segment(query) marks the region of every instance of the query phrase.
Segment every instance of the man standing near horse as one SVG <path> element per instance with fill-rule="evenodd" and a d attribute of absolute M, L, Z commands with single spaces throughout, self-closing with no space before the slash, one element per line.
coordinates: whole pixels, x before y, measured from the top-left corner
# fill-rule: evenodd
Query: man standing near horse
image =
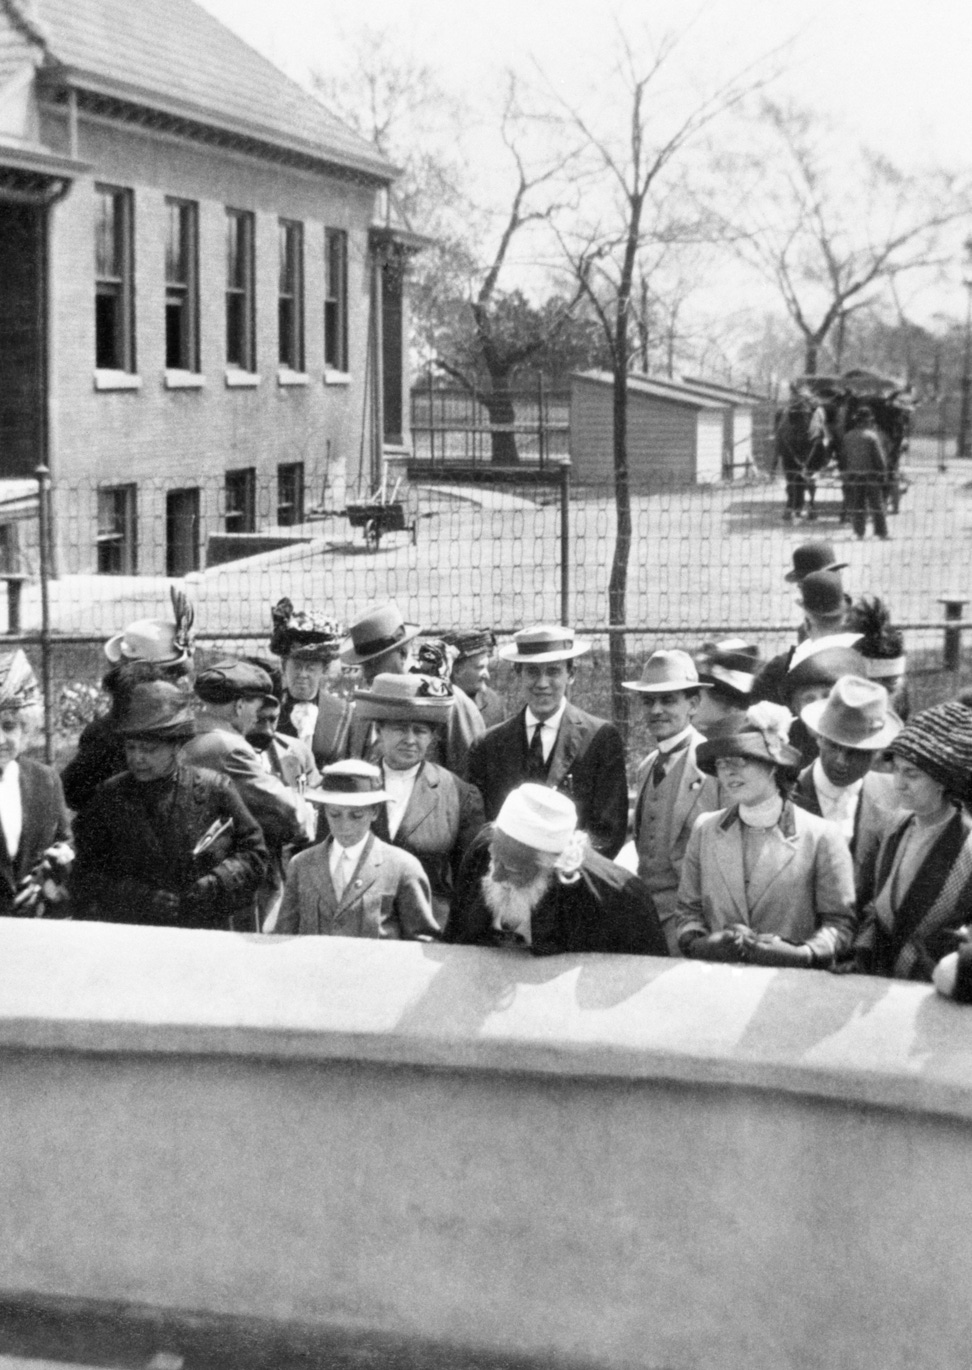
<path fill-rule="evenodd" d="M 888 460 L 884 442 L 876 426 L 873 411 L 866 404 L 857 411 L 855 425 L 845 435 L 843 442 L 843 476 L 846 508 L 856 537 L 863 540 L 866 531 L 867 513 L 871 513 L 875 535 L 883 540 L 888 538 L 885 503 L 888 475 Z"/>

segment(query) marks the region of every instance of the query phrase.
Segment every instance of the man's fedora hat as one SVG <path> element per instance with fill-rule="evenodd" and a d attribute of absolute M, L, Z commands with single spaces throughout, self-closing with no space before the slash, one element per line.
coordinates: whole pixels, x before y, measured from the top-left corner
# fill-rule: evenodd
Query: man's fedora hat
<path fill-rule="evenodd" d="M 559 625 L 533 625 L 514 634 L 513 642 L 499 648 L 498 655 L 502 660 L 522 664 L 538 664 L 575 659 L 589 651 L 591 642 L 576 639 L 573 629 Z"/>
<path fill-rule="evenodd" d="M 514 789 L 506 798 L 494 822 L 494 827 L 508 836 L 535 850 L 558 855 L 564 852 L 577 827 L 577 813 L 574 803 L 566 796 L 543 785 L 527 782 Z"/>
<path fill-rule="evenodd" d="M 769 701 L 759 701 L 739 717 L 722 720 L 712 725 L 707 740 L 697 748 L 696 758 L 699 769 L 710 775 L 716 775 L 716 760 L 725 757 L 740 757 L 763 761 L 786 771 L 797 772 L 802 762 L 801 752 L 789 744 L 789 727 L 793 719 L 789 710 Z"/>
<path fill-rule="evenodd" d="M 409 673 L 405 674 L 381 673 L 375 677 L 370 688 L 358 688 L 353 693 L 356 714 L 360 719 L 377 722 L 420 722 L 430 724 L 447 724 L 453 709 L 453 693 L 450 685 L 441 678 Z"/>
<path fill-rule="evenodd" d="M 382 788 L 382 777 L 379 768 L 365 761 L 356 759 L 345 759 L 323 768 L 320 787 L 305 791 L 305 798 L 319 804 L 329 804 L 345 807 L 365 807 L 386 802 L 389 797 Z"/>
<path fill-rule="evenodd" d="M 238 699 L 256 698 L 276 701 L 271 678 L 268 673 L 259 667 L 243 661 L 226 660 L 217 663 L 197 676 L 194 688 L 198 697 L 206 703 L 217 704 L 226 704 Z"/>
<path fill-rule="evenodd" d="M 187 695 L 174 684 L 167 681 L 152 681 L 135 685 L 118 726 L 119 734 L 129 739 L 146 738 L 176 742 L 183 741 L 195 735 L 195 723 Z"/>
<path fill-rule="evenodd" d="M 792 551 L 792 568 L 783 578 L 790 583 L 799 583 L 809 574 L 820 571 L 837 572 L 847 567 L 848 563 L 837 561 L 833 545 L 823 540 L 813 540 L 799 545 Z"/>
<path fill-rule="evenodd" d="M 352 622 L 349 628 L 349 634 L 341 644 L 338 653 L 341 660 L 349 664 L 363 664 L 411 641 L 421 632 L 420 626 L 405 622 L 397 605 L 391 602 L 369 609 Z"/>
<path fill-rule="evenodd" d="M 688 653 L 678 649 L 655 651 L 646 661 L 640 681 L 622 682 L 623 689 L 645 694 L 700 690 L 712 688 L 712 683 L 701 680 L 694 661 Z"/>
<path fill-rule="evenodd" d="M 856 675 L 846 675 L 837 680 L 826 699 L 812 702 L 802 709 L 800 717 L 811 731 L 837 745 L 857 750 L 876 751 L 885 748 L 901 731 L 903 723 L 890 708 L 888 693 L 881 685 Z"/>

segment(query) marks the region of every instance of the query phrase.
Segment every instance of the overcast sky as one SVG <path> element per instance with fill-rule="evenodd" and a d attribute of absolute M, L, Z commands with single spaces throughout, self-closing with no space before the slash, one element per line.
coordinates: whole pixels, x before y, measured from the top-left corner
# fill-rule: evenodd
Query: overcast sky
<path fill-rule="evenodd" d="M 355 0 L 352 5 L 325 0 L 201 0 L 207 9 L 295 78 L 306 82 L 309 70 L 329 68 L 338 35 L 361 25 L 386 29 L 403 47 L 438 70 L 443 87 L 461 92 L 474 109 L 494 110 L 504 71 L 512 66 L 535 76 L 538 66 L 566 98 L 599 82 L 602 96 L 615 38 L 612 16 L 630 33 L 643 32 L 647 15 L 656 33 L 683 28 L 694 15 L 689 49 L 700 86 L 726 79 L 776 49 L 783 73 L 772 89 L 777 97 L 793 96 L 844 124 L 849 138 L 883 150 L 895 161 L 913 167 L 948 166 L 961 171 L 972 164 L 972 4 L 962 0 L 923 0 L 919 5 L 898 0 L 710 0 L 693 8 L 684 0 L 580 0 Z M 965 312 L 958 259 L 953 284 L 939 284 L 920 314 Z"/>

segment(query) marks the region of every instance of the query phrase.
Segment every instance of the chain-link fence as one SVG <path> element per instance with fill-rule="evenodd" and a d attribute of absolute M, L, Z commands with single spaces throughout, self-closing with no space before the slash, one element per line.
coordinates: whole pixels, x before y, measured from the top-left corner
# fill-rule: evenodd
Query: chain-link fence
<path fill-rule="evenodd" d="M 880 593 L 906 633 L 909 649 L 941 664 L 945 597 L 952 601 L 951 644 L 955 647 L 969 585 L 971 473 L 961 462 L 943 463 L 918 440 L 909 467 L 910 485 L 891 524 L 891 541 L 856 540 L 840 515 L 840 486 L 825 478 L 818 495 L 815 524 L 784 524 L 782 485 L 764 478 L 704 485 L 634 484 L 631 493 L 632 537 L 623 625 L 610 629 L 607 591 L 616 542 L 617 511 L 611 484 L 572 487 L 563 468 L 517 472 L 515 483 L 486 469 L 474 485 L 428 478 L 388 483 L 383 504 L 331 505 L 320 473 L 302 469 L 299 488 L 253 477 L 241 491 L 235 475 L 173 491 L 162 476 L 105 489 L 59 479 L 50 493 L 48 577 L 43 577 L 37 489 L 18 482 L 16 497 L 0 505 L 0 576 L 8 586 L 7 639 L 24 641 L 37 658 L 42 651 L 54 695 L 62 683 L 101 675 L 100 642 L 133 619 L 169 615 L 169 585 L 183 585 L 195 606 L 200 644 L 219 651 L 265 649 L 271 605 L 284 595 L 346 622 L 371 603 L 393 598 L 407 618 L 429 631 L 489 624 L 501 635 L 532 621 L 567 621 L 595 641 L 589 698 L 610 711 L 605 648 L 610 632 L 624 628 L 634 675 L 644 654 L 660 644 L 694 647 L 715 636 L 740 633 L 772 653 L 791 640 L 800 615 L 793 586 L 784 580 L 795 544 L 813 535 L 832 540 L 851 593 Z"/>

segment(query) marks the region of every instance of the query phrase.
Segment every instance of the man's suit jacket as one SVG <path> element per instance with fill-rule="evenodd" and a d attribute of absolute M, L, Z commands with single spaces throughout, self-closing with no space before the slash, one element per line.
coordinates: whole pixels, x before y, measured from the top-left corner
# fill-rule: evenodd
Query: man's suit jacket
<path fill-rule="evenodd" d="M 304 814 L 303 801 L 279 779 L 264 768 L 252 746 L 223 720 L 203 710 L 197 716 L 197 734 L 186 743 L 182 755 L 185 764 L 215 771 L 228 777 L 235 785 L 243 803 L 257 821 L 269 846 L 278 848 L 289 843 L 304 844 L 308 838 L 303 824 Z"/>
<path fill-rule="evenodd" d="M 689 931 L 708 933 L 742 922 L 758 933 L 774 934 L 796 943 L 808 942 L 819 957 L 826 961 L 851 944 L 856 926 L 853 867 L 848 845 L 835 825 L 786 801 L 779 821 L 770 831 L 747 889 L 744 872 L 742 823 L 737 806 L 702 815 L 693 829 L 683 862 L 677 909 L 679 940 Z"/>
<path fill-rule="evenodd" d="M 323 767 L 345 757 L 348 753 L 348 733 L 351 717 L 351 705 L 349 701 L 333 694 L 322 684 L 316 699 L 318 714 L 311 742 L 311 748 L 317 767 Z M 294 702 L 285 692 L 278 727 L 278 732 L 296 739 L 296 731 L 291 721 L 291 713 Z"/>
<path fill-rule="evenodd" d="M 409 800 L 394 839 L 389 838 L 386 807 L 382 806 L 374 827 L 377 837 L 416 856 L 423 866 L 430 883 L 433 909 L 439 928 L 444 927 L 452 900 L 461 863 L 467 849 L 485 823 L 482 798 L 477 789 L 438 765 L 426 762 L 419 771 Z"/>
<path fill-rule="evenodd" d="M 693 728 L 676 794 L 673 800 L 670 833 L 669 858 L 676 869 L 680 870 L 691 832 L 697 818 L 703 813 L 713 811 L 721 806 L 717 779 L 705 774 L 698 766 L 696 757 L 698 746 L 706 740 L 702 733 Z M 639 766 L 636 778 L 636 797 L 634 815 L 634 841 L 639 853 L 639 876 L 645 878 L 639 844 L 646 785 L 650 782 L 651 772 L 659 753 L 655 747 Z M 670 900 L 672 908 L 659 910 L 663 918 L 674 913 L 674 900 Z"/>
<path fill-rule="evenodd" d="M 864 777 L 854 821 L 854 829 L 850 844 L 859 909 L 868 903 L 873 894 L 877 856 L 884 836 L 903 815 L 892 774 L 870 771 Z M 791 795 L 793 802 L 809 812 L 823 816 L 814 782 L 812 763 L 801 771 Z"/>
<path fill-rule="evenodd" d="M 22 830 L 17 855 L 11 860 L 3 834 L 0 828 L 0 916 L 15 916 L 20 912 L 12 906 L 20 882 L 38 863 L 46 850 L 54 843 L 69 839 L 70 827 L 60 777 L 52 768 L 22 756 L 19 760 L 19 787 L 22 810 Z"/>
<path fill-rule="evenodd" d="M 628 800 L 624 750 L 620 734 L 614 724 L 589 714 L 568 702 L 548 764 L 545 784 L 569 796 L 577 806 L 579 826 L 588 833 L 596 850 L 609 857 L 615 856 L 623 844 L 627 833 Z M 463 775 L 482 792 L 487 822 L 493 822 L 509 792 L 529 778 L 525 709 L 521 709 L 513 718 L 488 730 L 485 735 L 472 743 Z"/>
<path fill-rule="evenodd" d="M 310 747 L 300 739 L 276 732 L 265 752 L 273 773 L 288 787 L 298 792 L 303 788 L 316 788 L 322 779 Z"/>
<path fill-rule="evenodd" d="M 421 865 L 415 857 L 384 842 L 371 834 L 340 900 L 335 895 L 329 865 L 332 837 L 296 855 L 290 863 L 282 902 L 274 933 L 417 940 L 426 941 L 438 938 L 438 928 L 433 917 L 429 885 Z"/>
<path fill-rule="evenodd" d="M 564 884 L 555 875 L 531 915 L 531 952 L 537 956 L 576 952 L 596 952 L 629 955 L 668 956 L 668 948 L 649 891 L 637 877 L 590 849 L 580 866 L 578 879 Z M 486 829 L 475 839 L 463 863 L 456 895 L 442 940 L 459 944 L 504 945 L 504 935 L 493 927 L 493 916 L 481 892 L 481 882 L 490 862 L 490 829 Z"/>

